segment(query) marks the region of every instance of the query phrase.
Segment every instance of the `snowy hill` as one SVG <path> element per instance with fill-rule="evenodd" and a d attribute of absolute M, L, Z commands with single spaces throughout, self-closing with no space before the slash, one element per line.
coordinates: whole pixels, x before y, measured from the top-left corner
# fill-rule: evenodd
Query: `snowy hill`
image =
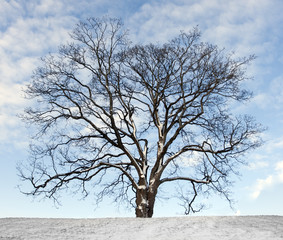
<path fill-rule="evenodd" d="M 192 239 L 203 240 L 213 240 L 240 239 L 275 240 L 283 239 L 283 216 L 235 216 L 231 217 L 189 217 L 167 218 L 138 219 L 134 218 L 113 218 L 91 219 L 54 219 L 20 218 L 4 218 L 0 219 L 0 240 L 20 239 L 23 240 L 43 240 L 47 239 L 58 240 L 68 239 L 83 240 L 89 240 L 119 239 L 128 240 L 132 239 L 147 240 L 188 240 Z"/>

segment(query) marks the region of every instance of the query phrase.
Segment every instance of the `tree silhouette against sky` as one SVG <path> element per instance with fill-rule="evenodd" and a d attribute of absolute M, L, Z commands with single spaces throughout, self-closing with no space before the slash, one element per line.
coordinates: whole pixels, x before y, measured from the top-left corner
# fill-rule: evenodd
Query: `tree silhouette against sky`
<path fill-rule="evenodd" d="M 119 19 L 103 18 L 91 18 L 84 22 L 80 22 L 71 34 L 73 42 L 60 46 L 58 54 L 51 54 L 42 59 L 41 66 L 37 68 L 25 92 L 27 97 L 33 99 L 31 105 L 21 117 L 36 130 L 31 143 L 29 161 L 24 161 L 19 169 L 22 179 L 32 183 L 32 190 L 24 192 L 33 195 L 42 195 L 57 201 L 61 190 L 71 189 L 76 193 L 80 190 L 86 197 L 93 188 L 98 202 L 106 195 L 112 196 L 116 201 L 125 200 L 134 207 L 137 217 L 152 217 L 155 203 L 159 187 L 171 183 L 176 183 L 181 188 L 179 197 L 185 208 L 185 213 L 199 211 L 202 206 L 195 205 L 197 194 L 215 192 L 223 194 L 230 202 L 231 175 L 238 174 L 239 166 L 245 162 L 243 154 L 259 146 L 261 142 L 259 134 L 263 129 L 249 115 L 234 116 L 228 107 L 238 102 L 242 103 L 250 99 L 251 93 L 240 87 L 241 83 L 248 79 L 244 69 L 255 57 L 236 58 L 212 44 L 200 42 L 200 33 L 197 28 L 188 33 L 182 32 L 175 38 L 163 44 L 132 45 Z"/>

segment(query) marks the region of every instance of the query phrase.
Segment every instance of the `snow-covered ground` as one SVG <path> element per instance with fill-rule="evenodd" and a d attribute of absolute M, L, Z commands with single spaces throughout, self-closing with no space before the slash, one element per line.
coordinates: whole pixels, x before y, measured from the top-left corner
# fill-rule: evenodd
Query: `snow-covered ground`
<path fill-rule="evenodd" d="M 192 239 L 197 240 L 212 240 L 241 239 L 246 240 L 250 239 L 265 240 L 272 240 L 283 239 L 283 216 L 234 216 L 232 217 L 188 217 L 166 218 L 139 219 L 133 218 L 113 218 L 91 219 L 54 219 L 20 218 L 4 218 L 0 219 L 0 240 L 25 240 L 43 240 L 48 239 L 53 240 L 60 239 L 77 240 L 81 239 L 102 240 L 107 239 L 124 240 L 131 239 L 140 240 L 144 239 L 149 240 L 188 240 Z"/>

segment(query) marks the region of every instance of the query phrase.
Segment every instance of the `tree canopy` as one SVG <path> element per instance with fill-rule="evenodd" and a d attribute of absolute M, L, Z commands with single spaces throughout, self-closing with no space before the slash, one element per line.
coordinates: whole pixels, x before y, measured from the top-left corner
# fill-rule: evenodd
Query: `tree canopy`
<path fill-rule="evenodd" d="M 263 130 L 249 115 L 235 116 L 229 106 L 238 102 L 245 102 L 251 98 L 252 94 L 241 86 L 242 82 L 248 79 L 246 75 L 246 66 L 253 60 L 254 56 L 236 58 L 217 46 L 200 41 L 200 31 L 196 28 L 187 33 L 183 32 L 175 38 L 163 44 L 134 44 L 129 41 L 127 32 L 119 19 L 105 18 L 91 18 L 84 22 L 80 22 L 71 34 L 73 42 L 60 46 L 58 53 L 44 57 L 40 66 L 35 71 L 31 81 L 26 90 L 27 97 L 34 100 L 21 117 L 37 130 L 30 148 L 31 153 L 29 161 L 24 161 L 20 170 L 22 179 L 30 182 L 33 189 L 26 194 L 41 195 L 57 200 L 59 192 L 67 188 L 82 192 L 86 197 L 93 188 L 98 201 L 102 200 L 103 196 L 110 195 L 116 200 L 126 200 L 135 208 L 137 217 L 152 217 L 155 202 L 159 187 L 171 183 L 187 183 L 181 188 L 189 192 L 180 191 L 180 199 L 185 202 L 186 213 L 200 210 L 194 204 L 199 193 L 219 192 L 230 200 L 230 177 L 238 173 L 239 165 L 246 161 L 242 155 L 262 144 L 258 134 Z"/>

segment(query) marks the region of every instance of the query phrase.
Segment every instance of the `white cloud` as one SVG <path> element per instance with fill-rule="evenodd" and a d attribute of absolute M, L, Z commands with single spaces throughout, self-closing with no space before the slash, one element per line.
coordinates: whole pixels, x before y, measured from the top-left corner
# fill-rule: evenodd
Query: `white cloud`
<path fill-rule="evenodd" d="M 0 47 L 5 50 L 6 54 L 9 54 L 10 57 L 17 57 L 28 56 L 32 55 L 39 56 L 44 52 L 55 48 L 65 40 L 69 38 L 68 33 L 69 28 L 63 23 L 70 22 L 74 22 L 73 18 L 66 17 L 62 17 L 58 19 L 56 18 L 34 19 L 33 18 L 27 19 L 23 19 L 19 18 L 3 33 L 0 42 Z"/>
<path fill-rule="evenodd" d="M 283 90 L 282 85 L 283 79 L 283 75 L 276 77 L 272 80 L 268 82 L 267 81 L 266 87 L 253 98 L 251 103 L 257 107 L 257 108 L 267 110 L 282 110 L 283 102 Z"/>
<path fill-rule="evenodd" d="M 6 144 L 18 147 L 26 146 L 26 131 L 17 115 L 22 112 L 26 102 L 23 96 L 22 88 L 24 88 L 24 84 L 29 81 L 32 72 L 38 64 L 39 57 L 43 56 L 49 52 L 56 51 L 58 46 L 66 41 L 69 37 L 68 33 L 74 26 L 77 21 L 76 17 L 69 14 L 73 6 L 70 1 L 61 0 L 59 1 L 52 0 L 48 1 L 42 0 L 27 1 L 21 0 L 16 1 L 14 0 L 9 1 L 3 0 L 0 5 L 0 105 L 0 144 Z"/>
<path fill-rule="evenodd" d="M 263 40 L 263 33 L 267 31 L 271 31 L 270 27 L 270 23 L 276 21 L 279 23 L 279 19 L 274 13 L 280 11 L 273 1 L 269 1 L 261 0 L 257 1 L 251 0 L 232 0 L 228 1 L 220 0 L 202 0 L 198 1 L 184 1 L 174 2 L 170 1 L 146 3 L 140 9 L 130 20 L 131 25 L 133 25 L 137 32 L 137 39 L 148 41 L 164 41 L 173 36 L 181 30 L 187 30 L 194 26 L 198 25 L 203 32 L 206 39 L 227 47 L 235 47 L 235 43 L 250 54 L 250 51 L 256 47 L 258 51 L 266 51 L 261 42 L 257 42 L 258 39 Z M 280 25 L 272 27 L 278 28 Z M 272 39 L 271 35 L 268 39 Z"/>
<path fill-rule="evenodd" d="M 278 179 L 282 184 L 283 182 L 283 161 L 280 161 L 282 162 L 278 162 L 276 165 L 276 168 L 275 168 L 278 173 L 277 174 Z"/>
<path fill-rule="evenodd" d="M 270 164 L 266 161 L 255 160 L 257 161 L 249 163 L 248 168 L 251 170 L 255 170 L 261 168 L 268 167 L 269 165 Z M 252 158 L 254 159 L 253 156 Z"/>
<path fill-rule="evenodd" d="M 258 94 L 252 99 L 252 104 L 255 104 L 258 108 L 263 109 L 265 109 L 270 106 L 271 100 L 271 96 L 265 92 L 262 92 Z"/>
<path fill-rule="evenodd" d="M 272 96 L 272 103 L 274 104 L 270 105 L 278 109 L 279 107 L 280 109 L 283 103 L 283 90 L 282 85 L 283 79 L 283 75 L 282 75 L 278 77 L 277 77 L 271 82 L 270 87 L 270 95 L 268 96 Z"/>
<path fill-rule="evenodd" d="M 257 199 L 263 190 L 269 187 L 274 183 L 274 179 L 273 176 L 269 175 L 271 176 L 266 177 L 268 178 L 262 179 L 257 179 L 257 182 L 251 195 L 251 196 L 253 199 Z"/>
<path fill-rule="evenodd" d="M 279 151 L 279 156 L 277 157 L 281 158 L 282 154 L 280 152 L 281 148 L 283 151 L 283 136 L 277 137 L 271 136 L 267 136 L 265 140 L 267 141 L 263 147 L 263 152 L 264 152 L 266 157 L 269 158 L 270 158 L 270 156 L 274 157 L 276 152 L 277 154 Z"/>
<path fill-rule="evenodd" d="M 274 173 L 265 178 L 256 180 L 256 184 L 253 186 L 251 195 L 250 195 L 253 200 L 257 199 L 263 191 L 277 184 L 279 184 L 283 183 L 283 161 L 280 161 L 275 164 Z"/>
<path fill-rule="evenodd" d="M 14 0 L 9 1 L 5 0 L 2 0 L 0 6 L 0 26 L 2 26 L 4 27 L 8 25 L 10 21 L 11 21 L 16 17 L 14 16 L 19 16 L 19 13 L 21 16 L 21 12 L 22 10 L 19 2 Z"/>
<path fill-rule="evenodd" d="M 47 1 L 42 1 L 38 4 L 35 4 L 34 7 L 34 11 L 30 12 L 34 15 L 38 17 L 42 16 L 43 15 L 47 15 L 52 16 L 57 15 L 57 16 L 62 14 L 63 12 L 67 13 L 71 10 L 73 5 L 72 2 L 68 1 L 60 0 L 62 1 L 54 0 L 49 0 Z"/>
<path fill-rule="evenodd" d="M 0 84 L 0 110 L 2 106 L 5 107 L 9 106 L 11 104 L 22 104 L 24 99 L 21 97 L 22 89 L 22 85 L 18 84 L 9 85 L 1 83 Z"/>
<path fill-rule="evenodd" d="M 283 151 L 283 136 L 277 137 L 273 135 L 268 134 L 263 138 L 268 141 L 257 151 L 250 155 L 249 159 L 253 161 L 248 165 L 248 170 L 254 171 L 250 174 L 257 174 L 262 176 L 257 179 L 255 184 L 247 188 L 251 191 L 250 195 L 252 199 L 257 199 L 263 191 L 272 187 L 279 184 L 283 184 L 283 163 L 282 159 L 283 159 L 282 155 Z"/>

